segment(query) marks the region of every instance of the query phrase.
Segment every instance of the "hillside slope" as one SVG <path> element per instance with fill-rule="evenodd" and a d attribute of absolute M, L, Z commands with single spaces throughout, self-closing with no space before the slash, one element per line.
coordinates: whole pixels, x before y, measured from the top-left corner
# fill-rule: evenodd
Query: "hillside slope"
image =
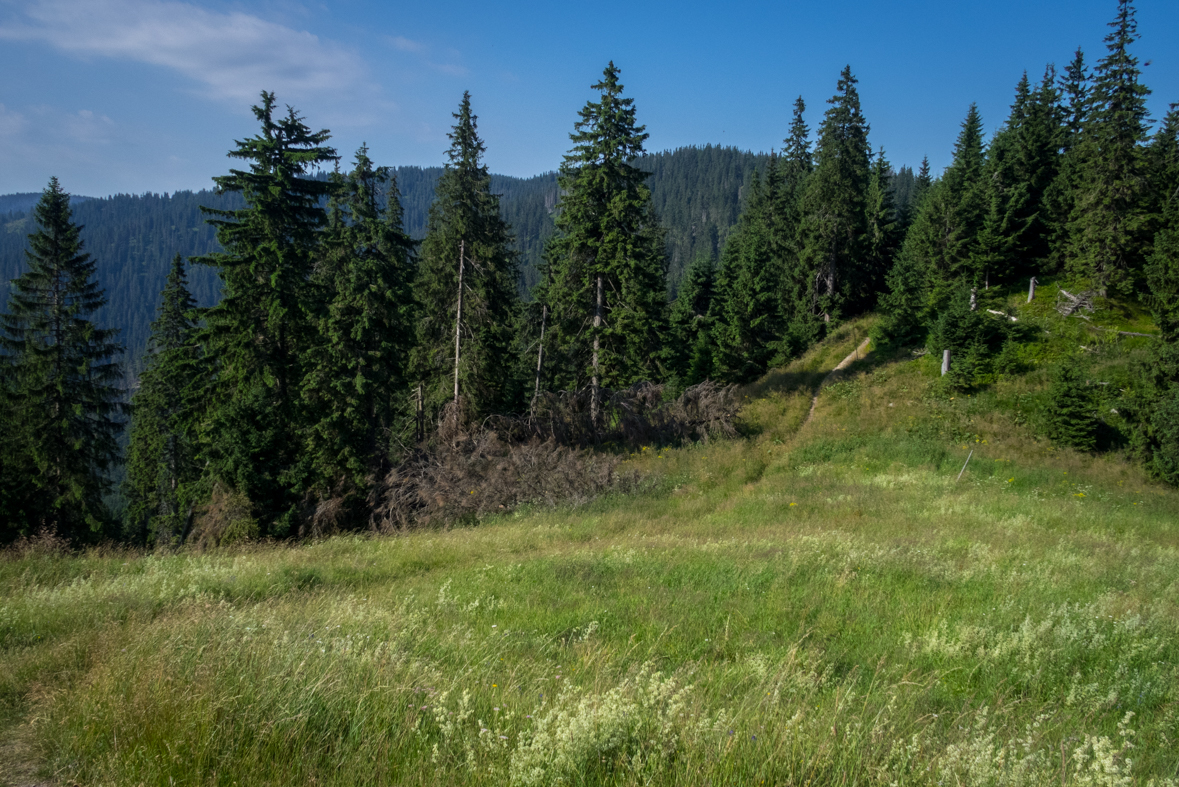
<path fill-rule="evenodd" d="M 1018 415 L 1013 395 L 1039 396 L 1044 384 L 1036 370 L 968 395 L 943 390 L 933 356 L 867 354 L 821 391 L 810 421 L 811 393 L 866 334 L 871 321 L 858 321 L 745 391 L 744 439 L 672 449 L 646 447 L 627 462 L 649 480 L 644 493 L 571 510 L 523 510 L 461 530 L 407 533 L 395 538 L 338 537 L 302 547 L 262 546 L 211 554 L 55 553 L 49 543 L 0 559 L 0 737 L 62 783 L 421 784 L 1143 784 L 1177 777 L 1179 723 L 1179 494 L 1153 484 L 1118 452 L 1093 457 L 1051 447 Z"/>

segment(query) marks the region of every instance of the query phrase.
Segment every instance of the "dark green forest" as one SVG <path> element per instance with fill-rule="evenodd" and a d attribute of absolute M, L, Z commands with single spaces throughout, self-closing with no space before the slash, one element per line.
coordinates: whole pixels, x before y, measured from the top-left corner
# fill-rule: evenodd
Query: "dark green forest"
<path fill-rule="evenodd" d="M 848 320 L 874 311 L 881 316 L 871 338 L 879 350 L 945 353 L 944 391 L 972 391 L 1020 371 L 1020 348 L 1033 338 L 1001 309 L 1006 298 L 1051 277 L 1063 294 L 1062 314 L 1083 316 L 1117 305 L 1151 313 L 1157 330 L 1151 355 L 1119 402 L 1121 442 L 1106 440 L 1075 358 L 1059 362 L 1047 424 L 1052 441 L 1090 452 L 1121 445 L 1169 484 L 1179 482 L 1179 110 L 1152 120 L 1135 46 L 1138 36 L 1133 3 L 1120 0 L 1101 53 L 1074 52 L 1063 69 L 1051 64 L 1014 84 L 1008 117 L 984 119 L 967 97 L 950 167 L 895 165 L 872 139 L 852 67 L 833 75 L 830 97 L 798 97 L 780 148 L 767 155 L 708 145 L 651 154 L 645 125 L 615 63 L 608 64 L 572 125 L 569 152 L 554 172 L 520 180 L 489 173 L 474 98 L 464 93 L 440 168 L 395 168 L 331 146 L 331 135 L 264 92 L 254 112 L 261 130 L 229 151 L 235 164 L 209 191 L 74 200 L 55 179 L 41 196 L 12 195 L 0 244 L 0 274 L 4 287 L 0 488 L 5 540 L 46 527 L 79 541 L 115 538 L 155 545 L 314 535 L 340 529 L 412 526 L 431 507 L 504 481 L 503 469 L 698 437 L 720 422 L 732 390 L 799 356 Z"/>
<path fill-rule="evenodd" d="M 199 206 L 218 208 L 241 207 L 240 197 L 203 190 L 168 194 L 116 195 L 102 199 L 72 198 L 73 220 L 81 225 L 85 247 L 101 262 L 96 275 L 110 302 L 95 313 L 95 322 L 119 328 L 133 368 L 146 345 L 173 254 L 189 258 L 219 249 L 213 228 L 205 222 Z M 674 287 L 682 270 L 701 247 L 717 253 L 739 212 L 742 186 L 766 157 L 710 145 L 641 157 L 637 166 L 652 173 L 650 181 L 657 209 L 668 229 L 668 255 L 671 262 L 670 286 Z M 553 231 L 552 215 L 558 199 L 555 172 L 524 179 L 491 174 L 491 190 L 500 195 L 504 220 L 513 228 L 521 269 L 521 287 L 528 292 L 537 282 L 544 244 Z M 31 211 L 41 194 L 0 195 L 0 299 L 7 299 L 10 283 L 26 269 L 24 254 L 33 222 Z M 428 213 L 442 168 L 402 167 L 394 168 L 407 234 L 418 242 L 425 237 Z M 218 279 L 210 269 L 196 268 L 190 272 L 189 285 L 198 304 L 211 305 L 220 293 Z"/>

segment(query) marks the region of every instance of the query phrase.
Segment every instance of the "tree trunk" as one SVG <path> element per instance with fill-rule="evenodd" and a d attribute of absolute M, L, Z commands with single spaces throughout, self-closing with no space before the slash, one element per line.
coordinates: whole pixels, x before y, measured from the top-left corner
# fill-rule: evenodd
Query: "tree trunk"
<path fill-rule="evenodd" d="M 593 324 L 594 330 L 592 357 L 591 404 L 591 421 L 596 427 L 599 421 L 601 405 L 600 400 L 600 374 L 599 363 L 600 341 L 600 331 L 602 323 L 603 301 L 604 297 L 602 276 L 598 274 L 596 282 L 596 299 Z"/>
<path fill-rule="evenodd" d="M 542 371 L 543 355 L 543 344 L 546 324 L 547 312 L 547 304 L 542 304 L 542 320 L 540 330 L 540 335 L 538 345 L 538 355 L 535 380 L 534 395 L 531 407 L 531 414 L 535 416 L 535 410 L 536 402 L 538 397 Z"/>
<path fill-rule="evenodd" d="M 454 398 L 455 407 L 458 408 L 459 396 L 460 345 L 463 295 L 463 283 L 465 248 L 465 240 L 460 242 L 460 249 L 458 275 L 458 289 L 455 334 Z"/>
<path fill-rule="evenodd" d="M 417 388 L 415 421 L 416 427 L 415 443 L 420 443 L 425 439 L 424 416 L 423 383 L 419 381 Z"/>

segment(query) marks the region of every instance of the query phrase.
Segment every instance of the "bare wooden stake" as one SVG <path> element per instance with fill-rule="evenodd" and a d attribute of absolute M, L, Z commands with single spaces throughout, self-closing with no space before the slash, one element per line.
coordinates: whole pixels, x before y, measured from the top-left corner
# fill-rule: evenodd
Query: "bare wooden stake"
<path fill-rule="evenodd" d="M 966 461 L 955 482 L 959 481 L 967 466 L 973 453 L 973 449 L 971 449 Z"/>
<path fill-rule="evenodd" d="M 1037 281 L 1036 277 L 1032 277 L 1030 281 L 1027 303 L 1031 303 L 1034 298 Z"/>
<path fill-rule="evenodd" d="M 942 367 L 941 372 L 942 376 L 946 375 L 950 369 L 951 355 L 951 350 L 945 349 L 943 355 Z"/>

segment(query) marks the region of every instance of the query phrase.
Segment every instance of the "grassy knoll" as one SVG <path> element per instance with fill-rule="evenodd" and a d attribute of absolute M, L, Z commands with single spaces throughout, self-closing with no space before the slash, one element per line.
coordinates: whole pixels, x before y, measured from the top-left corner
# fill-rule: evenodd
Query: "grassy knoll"
<path fill-rule="evenodd" d="M 823 392 L 810 421 L 811 388 L 867 333 L 861 322 L 748 391 L 744 440 L 670 450 L 651 447 L 628 460 L 653 478 L 647 492 L 570 511 L 519 511 L 471 528 L 384 538 L 341 537 L 299 547 L 262 546 L 208 554 L 29 554 L 0 560 L 0 696 L 4 745 L 64 784 L 779 784 L 1146 784 L 1179 776 L 1179 495 L 1150 483 L 1117 453 L 1094 457 L 1050 448 L 1021 414 L 1046 384 L 1034 367 L 1073 341 L 1053 334 L 1027 352 L 1030 372 L 966 396 L 941 389 L 934 357 L 864 358 Z M 1120 345 L 1096 359 L 1131 356 L 1135 345 Z"/>

